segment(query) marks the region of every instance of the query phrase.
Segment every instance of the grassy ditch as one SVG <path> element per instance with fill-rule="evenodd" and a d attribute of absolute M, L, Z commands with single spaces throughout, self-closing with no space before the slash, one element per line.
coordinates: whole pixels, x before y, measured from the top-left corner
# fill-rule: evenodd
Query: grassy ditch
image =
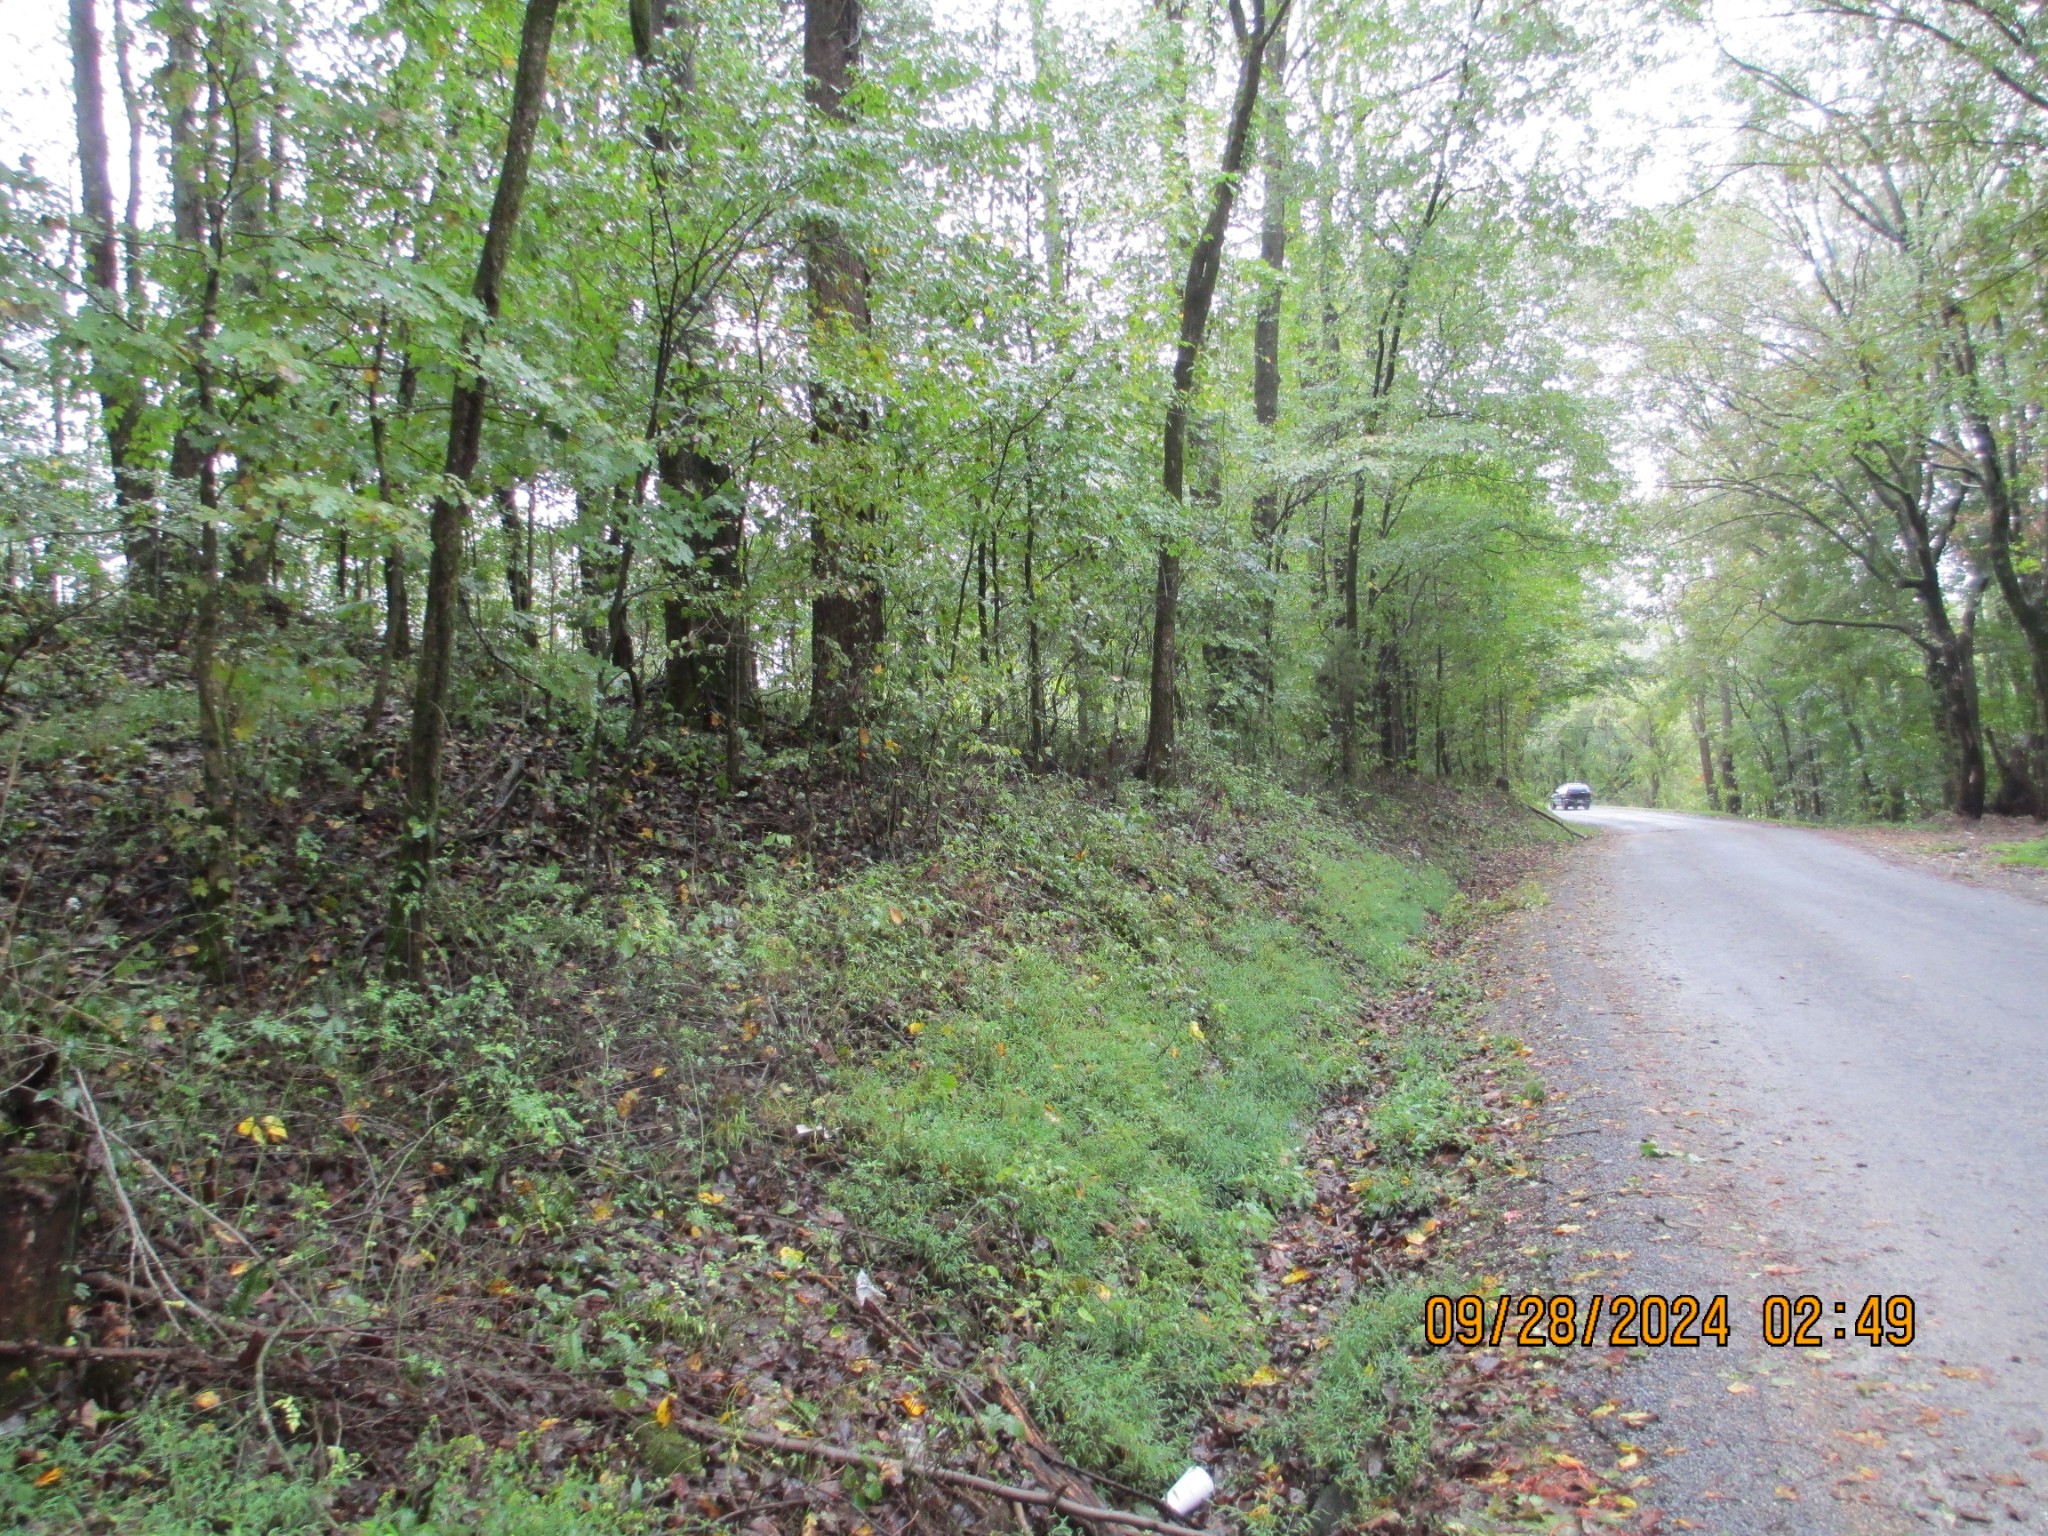
<path fill-rule="evenodd" d="M 1317 804 L 1255 782 L 1166 804 L 991 777 L 957 798 L 947 827 L 909 857 L 826 867 L 790 836 L 764 834 L 723 881 L 689 880 L 653 857 L 599 888 L 536 859 L 459 896 L 480 964 L 429 998 L 378 990 L 334 973 L 300 995 L 236 1009 L 135 962 L 71 1011 L 67 1063 L 120 1140 L 112 1168 L 135 1219 L 100 1208 L 85 1268 L 177 1283 L 217 1322 L 81 1284 L 77 1337 L 167 1350 L 165 1365 L 72 1374 L 10 1431 L 17 1467 L 0 1476 L 0 1520 L 27 1531 L 613 1531 L 767 1525 L 810 1532 L 896 1527 L 932 1495 L 885 1470 L 906 1455 L 1029 1482 L 989 1382 L 1010 1383 L 1063 1457 L 1115 1488 L 1160 1489 L 1196 1455 L 1232 1471 L 1231 1501 L 1269 1526 L 1308 1518 L 1284 1478 L 1344 1486 L 1353 1502 L 1416 1477 L 1427 1454 L 1428 1372 L 1413 1361 L 1418 1268 L 1432 1252 L 1403 1233 L 1451 1202 L 1477 1143 L 1448 975 L 1421 942 L 1432 914 L 1456 903 L 1448 876 Z M 669 1427 L 670 1411 L 864 1448 L 880 1459 L 876 1475 L 706 1450 Z M 1359 1276 L 1301 1316 L 1273 1255 L 1307 1222 Z M 1446 795 L 1428 808 L 1449 855 L 1526 833 Z M 887 1330 L 853 1304 L 857 1269 L 889 1296 Z M 251 1379 L 251 1333 L 292 1339 Z M 76 964 L 75 952 L 49 941 L 15 963 Z"/>

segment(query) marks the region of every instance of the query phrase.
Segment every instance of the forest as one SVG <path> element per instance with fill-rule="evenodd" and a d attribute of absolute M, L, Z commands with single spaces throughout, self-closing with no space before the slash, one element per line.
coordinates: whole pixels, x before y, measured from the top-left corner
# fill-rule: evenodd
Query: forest
<path fill-rule="evenodd" d="M 1473 1032 L 1481 989 L 1461 946 L 1558 830 L 1529 807 L 1567 777 L 1611 801 L 1812 822 L 2048 817 L 2048 514 L 2040 167 L 2048 94 L 2038 16 L 2009 0 L 1803 0 L 1769 19 L 1618 0 L 948 0 L 55 0 L 18 8 L 0 163 L 0 1390 L 0 1513 L 33 1532 L 1042 1529 L 1186 1529 L 1157 1494 L 1200 1462 L 1235 1530 L 1437 1529 L 1446 1460 L 1499 1384 L 1448 1381 L 1412 1345 L 1421 1294 L 1475 1181 L 1526 1172 L 1495 1134 L 1542 1098 L 1511 1043 Z"/>

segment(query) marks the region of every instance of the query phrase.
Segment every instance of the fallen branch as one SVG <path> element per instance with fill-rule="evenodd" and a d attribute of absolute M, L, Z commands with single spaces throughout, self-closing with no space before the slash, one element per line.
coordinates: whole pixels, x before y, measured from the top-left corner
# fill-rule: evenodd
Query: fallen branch
<path fill-rule="evenodd" d="M 734 1441 L 764 1449 L 814 1457 L 834 1464 L 879 1470 L 892 1466 L 934 1482 L 998 1497 L 1015 1504 L 1042 1507 L 1086 1521 L 1112 1524 L 1165 1536 L 1210 1536 L 1193 1528 L 1139 1514 L 1094 1505 L 1043 1489 L 1018 1487 L 953 1469 L 902 1463 L 882 1456 L 777 1433 L 735 1428 L 677 1413 L 671 1416 L 671 1425 L 707 1443 Z"/>
<path fill-rule="evenodd" d="M 28 1357 L 77 1362 L 100 1360 L 122 1360 L 187 1363 L 220 1366 L 220 1362 L 203 1350 L 196 1348 L 124 1346 L 71 1346 L 47 1344 L 34 1341 L 0 1341 L 0 1358 Z"/>
<path fill-rule="evenodd" d="M 1584 838 L 1592 836 L 1591 832 L 1576 827 L 1566 822 L 1547 809 L 1517 801 L 1525 809 L 1560 828 L 1575 838 Z"/>

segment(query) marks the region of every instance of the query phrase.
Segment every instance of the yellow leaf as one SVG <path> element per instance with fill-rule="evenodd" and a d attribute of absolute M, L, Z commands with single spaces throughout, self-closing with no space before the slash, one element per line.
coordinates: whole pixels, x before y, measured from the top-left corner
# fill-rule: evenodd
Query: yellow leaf
<path fill-rule="evenodd" d="M 659 1079 L 665 1075 L 667 1068 L 665 1065 L 656 1065 L 651 1069 L 649 1074 L 652 1079 Z"/>
<path fill-rule="evenodd" d="M 923 1020 L 913 1020 L 906 1025 L 906 1032 L 913 1037 L 921 1033 L 927 1027 Z"/>
<path fill-rule="evenodd" d="M 1619 1405 L 1610 1399 L 1592 1410 L 1589 1417 L 1597 1419 L 1602 1418 L 1614 1413 Z"/>
<path fill-rule="evenodd" d="M 1301 1283 L 1311 1279 L 1311 1272 L 1303 1268 L 1294 1268 L 1282 1277 L 1282 1283 L 1290 1285 Z"/>
<path fill-rule="evenodd" d="M 353 1112 L 348 1112 L 339 1117 L 339 1122 L 346 1131 L 352 1134 L 358 1130 L 361 1124 L 361 1117 Z"/>
<path fill-rule="evenodd" d="M 1631 1470 L 1640 1464 L 1641 1459 L 1639 1453 L 1629 1452 L 1621 1457 L 1616 1464 L 1620 1470 Z"/>
<path fill-rule="evenodd" d="M 1795 1502 L 1799 1501 L 1800 1496 L 1797 1490 L 1787 1485 L 1778 1485 L 1774 1490 L 1773 1496 L 1780 1501 Z"/>
<path fill-rule="evenodd" d="M 536 1428 L 540 1431 L 544 1432 L 556 1427 L 563 1421 L 557 1417 L 544 1417 L 538 1421 Z"/>
<path fill-rule="evenodd" d="M 616 1108 L 617 1112 L 622 1119 L 630 1116 L 640 1100 L 639 1089 L 629 1089 L 617 1099 Z"/>
<path fill-rule="evenodd" d="M 34 1486 L 39 1489 L 49 1488 L 60 1482 L 63 1476 L 63 1468 L 59 1466 L 52 1466 L 37 1476 L 34 1480 Z"/>
<path fill-rule="evenodd" d="M 777 1256 L 782 1263 L 789 1266 L 795 1266 L 803 1264 L 806 1256 L 803 1251 L 794 1247 L 785 1245 L 778 1249 Z"/>
<path fill-rule="evenodd" d="M 235 1127 L 235 1133 L 261 1143 L 263 1139 L 254 1116 L 243 1118 Z"/>
<path fill-rule="evenodd" d="M 1195 1021 L 1190 1021 L 1188 1028 L 1191 1036 L 1196 1039 L 1205 1039 L 1206 1037 L 1199 1023 Z"/>
<path fill-rule="evenodd" d="M 905 919 L 901 909 L 893 905 L 887 908 L 890 922 L 895 925 L 901 925 Z"/>
<path fill-rule="evenodd" d="M 194 1407 L 203 1412 L 209 1412 L 218 1408 L 222 1400 L 218 1392 L 208 1389 L 195 1394 L 191 1400 Z"/>
<path fill-rule="evenodd" d="M 653 840 L 655 835 L 652 827 L 642 827 L 639 832 L 639 837 L 643 840 Z"/>
<path fill-rule="evenodd" d="M 725 1203 L 726 1197 L 723 1193 L 710 1190 L 701 1190 L 696 1198 L 703 1204 L 709 1206 L 716 1206 Z"/>
<path fill-rule="evenodd" d="M 229 1266 L 228 1273 L 230 1277 L 238 1278 L 248 1272 L 251 1267 L 250 1260 L 237 1260 Z"/>
<path fill-rule="evenodd" d="M 1737 1381 L 1728 1383 L 1726 1390 L 1732 1394 L 1742 1394 L 1751 1392 L 1755 1390 L 1751 1384 L 1744 1382 Z"/>
<path fill-rule="evenodd" d="M 1945 1366 L 1940 1368 L 1941 1374 L 1955 1379 L 1975 1381 L 1983 1379 L 1983 1372 L 1979 1369 L 1968 1367 L 1951 1367 Z"/>
<path fill-rule="evenodd" d="M 898 1400 L 904 1410 L 910 1417 L 915 1418 L 923 1416 L 927 1410 L 927 1405 L 918 1397 L 914 1394 L 906 1394 Z"/>
<path fill-rule="evenodd" d="M 1269 1364 L 1262 1364 L 1240 1382 L 1245 1388 L 1263 1388 L 1278 1384 L 1282 1379 L 1279 1373 Z"/>
<path fill-rule="evenodd" d="M 591 1209 L 592 1220 L 600 1223 L 610 1220 L 614 1213 L 614 1204 L 609 1200 L 602 1199 L 592 1202 Z"/>
<path fill-rule="evenodd" d="M 665 1427 L 670 1425 L 674 1416 L 674 1395 L 665 1395 L 657 1404 L 653 1411 L 653 1418 L 658 1425 Z"/>

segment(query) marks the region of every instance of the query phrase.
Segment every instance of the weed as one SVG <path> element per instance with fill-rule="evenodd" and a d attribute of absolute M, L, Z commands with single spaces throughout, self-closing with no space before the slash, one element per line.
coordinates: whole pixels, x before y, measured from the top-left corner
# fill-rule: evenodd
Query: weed
<path fill-rule="evenodd" d="M 1313 1466 L 1362 1499 L 1376 1483 L 1404 1486 L 1412 1482 L 1425 1465 L 1432 1427 L 1431 1390 L 1439 1365 L 1422 1347 L 1421 1328 L 1425 1291 L 1418 1286 L 1404 1285 L 1362 1295 L 1343 1312 L 1322 1355 L 1311 1392 L 1269 1436 L 1275 1446 L 1290 1446 Z"/>

